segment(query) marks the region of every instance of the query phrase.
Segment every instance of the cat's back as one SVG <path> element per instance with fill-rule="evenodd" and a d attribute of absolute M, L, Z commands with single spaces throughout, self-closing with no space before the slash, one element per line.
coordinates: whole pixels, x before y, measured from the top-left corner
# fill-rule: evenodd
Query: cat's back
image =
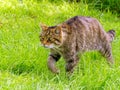
<path fill-rule="evenodd" d="M 98 24 L 99 23 L 97 19 L 90 17 L 80 16 L 76 16 L 72 18 L 71 18 L 65 22 L 67 24 L 71 26 L 71 25 L 75 25 L 80 24 L 84 26 L 84 25 L 92 23 L 93 25 L 93 23 L 97 23 Z"/>
<path fill-rule="evenodd" d="M 102 26 L 96 18 L 81 16 L 76 16 L 72 18 L 71 18 L 65 22 L 65 23 L 71 27 L 71 30 L 69 31 L 73 32 L 77 32 L 77 34 L 82 35 L 80 34 L 85 34 L 84 37 L 86 35 L 91 37 L 95 37 L 91 35 L 93 35 L 93 33 L 96 34 L 94 33 L 99 34 L 105 33 L 103 27 Z"/>
<path fill-rule="evenodd" d="M 105 40 L 107 36 L 103 28 L 97 19 L 89 17 L 80 16 L 76 16 L 72 18 L 71 18 L 64 23 L 68 24 L 71 28 L 71 33 L 72 31 L 73 35 L 72 37 L 76 37 L 77 39 L 76 38 L 79 47 L 80 46 L 82 46 L 78 48 L 88 49 L 92 49 L 97 48 L 98 45 L 98 48 L 101 44 L 101 42 L 105 41 Z"/>

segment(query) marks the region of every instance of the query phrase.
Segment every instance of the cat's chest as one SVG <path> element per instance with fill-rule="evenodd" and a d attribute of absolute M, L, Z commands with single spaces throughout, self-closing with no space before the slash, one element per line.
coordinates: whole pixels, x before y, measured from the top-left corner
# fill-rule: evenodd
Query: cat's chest
<path fill-rule="evenodd" d="M 69 46 L 65 47 L 67 46 L 62 46 L 58 48 L 54 48 L 54 51 L 58 53 L 62 56 L 67 55 L 72 51 L 74 50 L 72 49 L 70 49 Z"/>
<path fill-rule="evenodd" d="M 53 48 L 54 51 L 62 55 L 63 51 L 63 48 Z"/>

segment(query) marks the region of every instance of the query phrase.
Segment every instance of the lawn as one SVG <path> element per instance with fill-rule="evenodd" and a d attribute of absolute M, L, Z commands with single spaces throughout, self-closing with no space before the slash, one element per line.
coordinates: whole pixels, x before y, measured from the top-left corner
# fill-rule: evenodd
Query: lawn
<path fill-rule="evenodd" d="M 112 14 L 109 10 L 106 12 L 102 12 L 91 7 L 86 4 L 80 3 L 74 3 L 64 2 L 50 2 L 47 0 L 37 2 L 37 0 L 0 0 L 0 90 L 120 90 L 120 18 L 117 17 L 117 14 Z M 40 30 L 39 23 L 44 23 L 51 26 L 56 25 L 76 15 L 83 16 L 89 16 L 97 18 L 101 23 L 106 31 L 110 29 L 115 29 L 116 33 L 116 37 L 112 44 L 112 49 L 113 55 L 115 62 L 115 64 L 111 69 L 106 62 L 106 59 L 101 56 L 98 52 L 87 52 L 82 56 L 77 68 L 73 74 L 68 78 L 66 75 L 64 68 L 65 63 L 63 57 L 57 64 L 61 71 L 59 75 L 55 75 L 48 70 L 46 65 L 47 59 L 49 53 L 49 49 L 45 49 L 40 46 L 39 36 Z"/>

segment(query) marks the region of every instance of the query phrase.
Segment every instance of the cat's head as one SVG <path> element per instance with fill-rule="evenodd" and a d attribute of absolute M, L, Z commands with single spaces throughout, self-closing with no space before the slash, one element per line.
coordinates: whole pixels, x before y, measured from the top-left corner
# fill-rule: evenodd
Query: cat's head
<path fill-rule="evenodd" d="M 54 26 L 49 27 L 43 24 L 40 25 L 40 26 L 42 30 L 40 34 L 40 41 L 42 45 L 43 46 L 47 48 L 53 48 L 58 47 L 62 45 L 66 35 L 65 32 L 67 32 L 68 27 L 66 25 L 62 25 Z"/>

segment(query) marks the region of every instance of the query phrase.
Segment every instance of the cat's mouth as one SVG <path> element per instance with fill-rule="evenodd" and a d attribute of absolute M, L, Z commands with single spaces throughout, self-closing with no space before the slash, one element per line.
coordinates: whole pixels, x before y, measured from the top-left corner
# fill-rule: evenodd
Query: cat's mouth
<path fill-rule="evenodd" d="M 41 45 L 45 48 L 54 48 L 56 46 L 53 44 L 49 44 L 51 45 Z"/>

